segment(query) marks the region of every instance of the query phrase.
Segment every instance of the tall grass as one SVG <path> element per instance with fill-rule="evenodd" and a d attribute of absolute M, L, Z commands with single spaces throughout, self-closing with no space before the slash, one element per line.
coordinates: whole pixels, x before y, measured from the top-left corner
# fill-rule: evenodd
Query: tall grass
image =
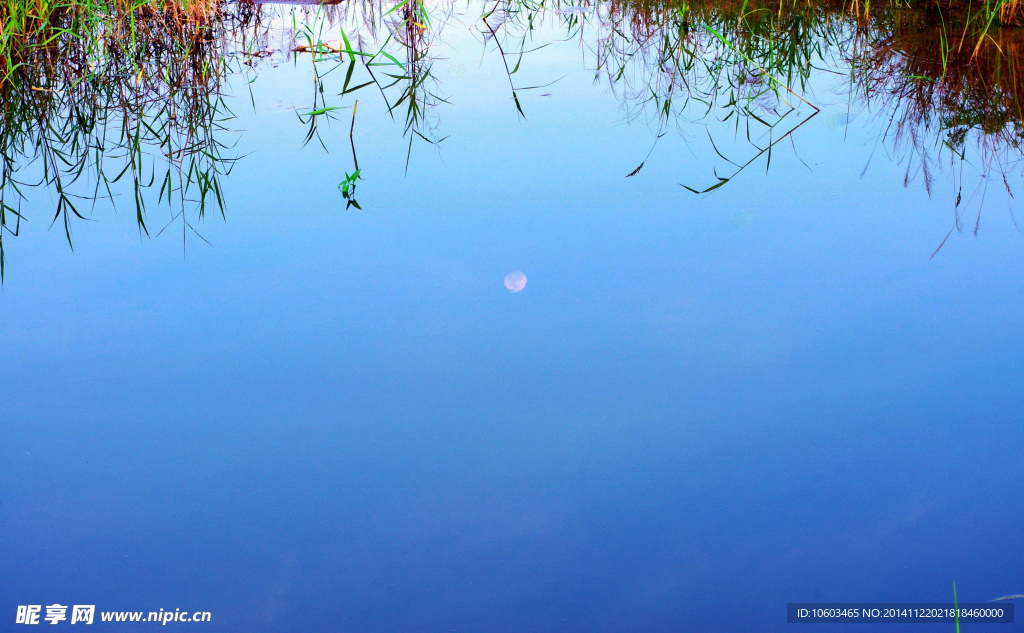
<path fill-rule="evenodd" d="M 220 10 L 220 0 L 5 0 L 0 6 L 0 22 L 4 26 L 0 35 L 0 56 L 4 62 L 0 82 L 7 80 L 21 66 L 33 62 L 40 49 L 59 47 L 60 42 L 69 38 L 79 38 L 96 54 L 97 48 L 116 40 L 133 46 L 143 39 L 165 36 L 172 33 L 177 42 L 196 42 L 209 39 L 211 30 Z"/>
<path fill-rule="evenodd" d="M 152 189 L 182 223 L 183 230 L 195 230 L 183 211 L 194 204 L 201 217 L 209 206 L 224 207 L 220 178 L 229 172 L 234 158 L 223 153 L 229 146 L 220 138 L 231 115 L 221 94 L 221 84 L 228 62 L 215 35 L 227 18 L 205 0 L 188 3 L 162 3 L 131 0 L 45 2 L 16 0 L 4 3 L 3 75 L 0 84 L 0 280 L 5 272 L 4 235 L 18 235 L 23 221 L 22 204 L 34 190 L 48 191 L 56 200 L 51 222 L 60 224 L 72 244 L 72 218 L 84 219 L 91 207 L 104 198 L 113 201 L 121 183 L 126 185 L 140 232 L 149 234 L 146 191 Z"/>
<path fill-rule="evenodd" d="M 823 67 L 847 69 L 850 97 L 890 125 L 880 132 L 897 160 L 907 161 L 907 182 L 920 173 L 930 193 L 935 173 L 945 161 L 965 161 L 972 150 L 982 166 L 1003 172 L 1019 164 L 1024 130 L 1018 87 L 1023 85 L 1021 35 L 1000 25 L 1022 23 L 1020 0 L 871 2 L 856 0 L 614 0 L 578 3 L 547 0 L 499 0 L 477 5 L 479 14 L 467 21 L 508 78 L 510 105 L 526 117 L 520 97 L 543 86 L 524 85 L 517 74 L 545 45 L 534 40 L 545 21 L 579 43 L 596 78 L 620 98 L 626 118 L 646 121 L 656 129 L 652 146 L 674 126 L 682 134 L 694 123 L 718 119 L 751 145 L 746 157 L 725 157 L 711 138 L 711 147 L 731 172 L 689 189 L 702 193 L 721 187 L 762 156 L 770 167 L 773 148 L 796 132 L 818 110 L 810 88 Z M 163 204 L 186 236 L 197 233 L 193 222 L 212 207 L 224 214 L 223 178 L 233 167 L 231 113 L 223 92 L 228 77 L 260 63 L 249 42 L 267 40 L 260 9 L 245 2 L 221 5 L 219 0 L 6 0 L 0 7 L 0 277 L 4 274 L 4 237 L 20 232 L 22 204 L 34 190 L 48 190 L 56 200 L 52 218 L 72 241 L 73 222 L 100 200 L 123 200 L 134 209 L 140 233 L 159 233 L 146 208 Z M 434 72 L 435 50 L 455 5 L 417 0 L 353 0 L 337 7 L 315 9 L 305 23 L 294 22 L 285 51 L 312 59 L 313 102 L 301 118 L 308 125 L 306 142 L 320 138 L 320 129 L 350 100 L 371 90 L 401 126 L 407 140 L 406 169 L 416 143 L 439 144 L 439 110 L 446 101 Z M 349 124 L 354 174 L 347 174 L 341 191 L 351 203 L 360 171 Z M 955 228 L 962 229 L 959 188 Z M 324 88 L 335 80 L 337 94 Z"/>

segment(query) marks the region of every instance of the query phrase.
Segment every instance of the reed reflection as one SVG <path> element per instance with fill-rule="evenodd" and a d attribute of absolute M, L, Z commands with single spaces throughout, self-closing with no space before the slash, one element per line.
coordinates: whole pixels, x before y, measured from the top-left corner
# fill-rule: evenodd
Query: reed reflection
<path fill-rule="evenodd" d="M 154 232 L 146 208 L 164 203 L 170 211 L 167 222 L 180 221 L 183 235 L 196 234 L 193 222 L 213 207 L 223 213 L 222 179 L 230 173 L 234 160 L 227 122 L 233 117 L 221 93 L 226 76 L 239 71 L 229 50 L 244 50 L 245 42 L 234 41 L 252 19 L 251 6 L 231 14 L 209 5 L 192 5 L 187 12 L 180 6 L 125 5 L 105 14 L 74 5 L 59 7 L 23 41 L 4 43 L 10 63 L 0 85 L 0 273 L 4 259 L 3 235 L 18 235 L 26 201 L 54 198 L 52 222 L 61 224 L 70 246 L 74 219 L 84 220 L 100 202 L 112 203 L 121 194 L 130 199 L 141 234 Z"/>
<path fill-rule="evenodd" d="M 810 89 L 828 78 L 850 104 L 840 124 L 833 113 L 827 126 L 842 134 L 850 120 L 883 121 L 876 131 L 890 159 L 905 165 L 904 183 L 920 180 L 930 196 L 940 180 L 949 185 L 954 216 L 951 234 L 970 224 L 977 233 L 983 208 L 992 204 L 995 192 L 1012 199 L 1011 177 L 1021 168 L 1020 33 L 1000 25 L 1020 22 L 1020 6 L 1004 2 L 971 13 L 958 3 L 907 6 L 836 3 L 621 1 L 599 3 L 501 2 L 472 4 L 366 1 L 320 6 L 115 1 L 101 5 L 63 5 L 38 25 L 8 6 L 8 21 L 20 25 L 2 45 L 8 60 L 0 89 L 3 112 L 0 122 L 0 276 L 4 271 L 4 236 L 18 235 L 24 202 L 43 189 L 55 199 L 54 217 L 72 244 L 73 223 L 98 204 L 113 202 L 117 187 L 127 186 L 140 232 L 148 236 L 176 224 L 186 239 L 211 207 L 224 216 L 223 181 L 237 158 L 224 87 L 285 56 L 309 60 L 295 71 L 310 73 L 313 98 L 298 114 L 306 127 L 305 143 L 329 145 L 320 133 L 323 122 L 345 112 L 356 126 L 355 102 L 384 109 L 399 123 L 407 170 L 417 143 L 436 148 L 443 140 L 444 82 L 432 72 L 445 29 L 470 28 L 485 55 L 495 56 L 508 84 L 511 109 L 526 117 L 521 95 L 548 85 L 523 85 L 516 73 L 543 54 L 546 45 L 563 39 L 580 44 L 585 64 L 620 101 L 625 119 L 650 124 L 652 145 L 638 154 L 634 177 L 656 156 L 659 139 L 674 133 L 696 141 L 715 167 L 699 181 L 680 184 L 703 195 L 728 184 L 748 167 L 799 141 L 802 126 L 818 113 L 818 98 Z M 357 180 L 364 178 L 351 132 L 352 167 L 339 174 L 341 194 L 352 208 Z M 168 221 L 153 227 L 146 209 L 161 205 L 169 208 Z M 730 134 L 742 143 L 722 143 Z"/>

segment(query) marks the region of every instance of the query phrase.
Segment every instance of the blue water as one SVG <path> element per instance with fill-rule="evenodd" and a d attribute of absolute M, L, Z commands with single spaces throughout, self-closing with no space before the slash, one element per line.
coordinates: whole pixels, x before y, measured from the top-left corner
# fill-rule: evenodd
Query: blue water
<path fill-rule="evenodd" d="M 34 219 L 7 246 L 7 271 L 0 302 L 0 630 L 12 630 L 17 604 L 97 604 L 97 611 L 209 610 L 212 623 L 170 626 L 213 631 L 759 631 L 847 629 L 785 623 L 786 602 L 951 602 L 954 580 L 962 602 L 1024 592 L 1024 276 L 1024 241 L 1005 206 L 987 208 L 973 237 L 974 216 L 930 259 L 954 223 L 949 185 L 930 197 L 919 182 L 903 187 L 905 166 L 875 155 L 867 116 L 830 126 L 820 116 L 785 150 L 706 198 L 679 187 L 709 181 L 710 161 L 675 134 L 665 137 L 637 176 L 625 179 L 649 150 L 655 130 L 624 121 L 616 96 L 599 86 L 570 46 L 534 72 L 563 82 L 526 98 L 519 118 L 503 81 L 467 46 L 464 74 L 447 77 L 442 149 L 416 144 L 406 175 L 403 129 L 367 96 L 356 122 L 362 210 L 346 209 L 336 186 L 349 164 L 347 113 L 324 132 L 331 152 L 302 144 L 304 125 L 266 105 L 309 92 L 308 62 L 265 68 L 253 86 L 256 107 L 237 107 L 242 159 L 226 181 L 227 221 L 213 215 L 197 226 L 212 247 L 174 227 L 157 239 L 139 238 L 131 210 L 97 212 L 97 221 L 76 224 L 74 253 L 58 227 L 47 230 L 49 200 L 37 198 Z M 519 269 L 528 279 L 521 293 L 505 289 L 504 276 Z M 100 624 L 98 630 L 149 630 L 156 624 Z M 913 625 L 913 631 L 953 631 L 952 626 Z"/>

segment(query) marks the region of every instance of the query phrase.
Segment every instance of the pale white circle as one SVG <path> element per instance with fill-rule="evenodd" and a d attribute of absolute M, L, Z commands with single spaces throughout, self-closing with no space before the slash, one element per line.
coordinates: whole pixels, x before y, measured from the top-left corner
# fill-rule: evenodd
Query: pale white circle
<path fill-rule="evenodd" d="M 507 273 L 504 279 L 504 286 L 510 291 L 514 293 L 522 291 L 527 283 L 527 278 L 524 273 L 518 270 Z"/>

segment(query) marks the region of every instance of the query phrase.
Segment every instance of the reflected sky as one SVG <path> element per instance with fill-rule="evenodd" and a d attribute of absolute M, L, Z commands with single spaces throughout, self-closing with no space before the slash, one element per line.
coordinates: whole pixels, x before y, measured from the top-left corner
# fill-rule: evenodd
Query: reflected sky
<path fill-rule="evenodd" d="M 1024 415 L 1024 245 L 1009 204 L 973 201 L 945 162 L 926 188 L 920 166 L 880 139 L 875 110 L 849 108 L 842 77 L 817 75 L 808 83 L 822 114 L 794 108 L 799 131 L 710 195 L 690 194 L 735 171 L 711 146 L 739 165 L 760 151 L 734 123 L 635 118 L 620 93 L 598 80 L 577 40 L 558 41 L 556 29 L 535 34 L 547 46 L 513 75 L 518 86 L 554 84 L 512 96 L 501 55 L 481 55 L 480 32 L 452 20 L 439 37 L 432 141 L 411 139 L 403 117 L 365 89 L 352 127 L 352 100 L 314 103 L 333 110 L 306 146 L 310 113 L 317 87 L 309 53 L 269 58 L 229 86 L 238 161 L 222 183 L 226 209 L 193 224 L 202 241 L 176 222 L 159 239 L 140 236 L 133 208 L 101 208 L 75 226 L 73 253 L 59 224 L 49 228 L 55 201 L 37 193 L 25 203 L 20 236 L 5 240 L 8 267 L 0 301 L 0 561 L 5 589 L 0 610 L 12 618 L 17 604 L 97 604 L 98 610 L 208 609 L 217 631 L 678 631 L 782 631 L 790 601 L 949 601 L 956 580 L 960 601 L 981 601 L 1021 592 Z M 358 208 L 347 208 L 339 188 L 358 156 Z M 179 208 L 152 206 L 150 227 L 171 223 Z M 345 71 L 326 75 L 327 96 L 338 93 Z"/>

